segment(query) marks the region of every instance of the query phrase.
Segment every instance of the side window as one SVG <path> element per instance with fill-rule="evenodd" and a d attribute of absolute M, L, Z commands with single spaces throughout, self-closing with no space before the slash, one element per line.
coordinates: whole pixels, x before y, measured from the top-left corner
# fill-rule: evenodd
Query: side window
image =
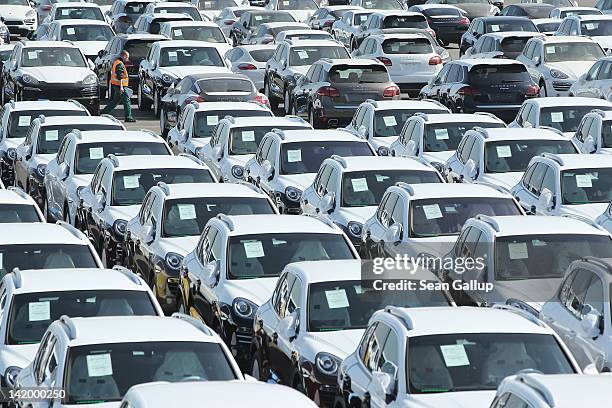
<path fill-rule="evenodd" d="M 597 80 L 607 80 L 611 78 L 611 76 L 612 62 L 608 61 L 604 61 L 600 64 L 600 68 L 597 74 Z"/>
<path fill-rule="evenodd" d="M 325 187 L 324 192 L 326 194 L 330 192 L 334 192 L 338 191 L 338 172 L 335 168 L 331 167 L 331 170 L 329 178 Z"/>
<path fill-rule="evenodd" d="M 481 144 L 481 143 L 476 137 L 468 158 L 474 161 L 477 166 L 480 162 Z"/>
<path fill-rule="evenodd" d="M 362 338 L 359 347 L 359 357 L 361 361 L 364 361 L 366 353 L 368 350 L 368 345 L 372 336 L 373 336 L 378 324 L 374 323 L 373 325 L 369 326 Z"/>
<path fill-rule="evenodd" d="M 603 63 L 604 62 L 600 61 L 596 63 L 589 69 L 589 70 L 586 77 L 587 80 L 595 80 L 597 76 L 598 72 L 603 64 Z"/>
<path fill-rule="evenodd" d="M 281 296 L 282 292 L 283 294 L 283 289 L 286 285 L 286 281 L 288 274 L 289 273 L 283 273 L 279 279 L 272 295 L 272 305 L 277 314 L 279 313 L 279 308 Z"/>
<path fill-rule="evenodd" d="M 268 160 L 274 167 L 276 164 L 276 160 L 277 144 L 275 140 L 271 138 L 270 139 L 270 145 L 268 150 L 263 160 Z"/>
<path fill-rule="evenodd" d="M 296 309 L 302 307 L 302 284 L 299 278 L 296 277 L 293 285 L 289 294 L 286 307 L 286 315 L 293 313 Z"/>
<path fill-rule="evenodd" d="M 385 208 L 386 204 L 388 201 L 391 194 L 387 194 L 385 195 L 384 195 L 381 201 L 377 210 L 376 216 L 377 220 L 381 223 L 383 223 L 383 215 Z"/>
<path fill-rule="evenodd" d="M 565 306 L 569 309 L 568 310 L 578 318 L 581 316 L 584 299 L 592 277 L 593 273 L 584 269 L 578 269 L 576 276 L 573 280 L 569 289 L 569 293 L 567 294 Z"/>
<path fill-rule="evenodd" d="M 416 121 L 409 121 L 405 127 L 401 136 L 401 143 L 405 145 L 407 145 L 408 142 L 414 129 Z"/>
<path fill-rule="evenodd" d="M 503 406 L 505 408 L 530 408 L 532 407 L 515 394 L 510 394 L 505 403 Z"/>
<path fill-rule="evenodd" d="M 397 334 L 392 330 L 390 330 L 379 357 L 376 370 L 379 371 L 383 371 L 383 366 L 387 363 L 392 363 L 396 368 L 400 368 L 400 363 L 399 342 Z"/>
<path fill-rule="evenodd" d="M 603 121 L 601 126 L 600 125 L 598 121 L 594 119 L 592 119 L 591 124 L 585 136 L 585 140 L 587 136 L 591 136 L 592 139 L 595 145 L 594 147 L 597 148 L 598 138 L 599 140 L 599 135 L 601 134 L 601 130 L 600 127 L 604 126 L 603 125 Z"/>
<path fill-rule="evenodd" d="M 533 127 L 533 123 L 532 123 L 528 121 L 528 117 L 530 113 L 533 108 L 533 104 L 529 103 L 525 105 L 521 111 L 521 114 L 519 115 L 519 119 L 518 121 L 521 126 L 528 127 L 530 123 Z"/>
<path fill-rule="evenodd" d="M 537 165 L 537 163 L 530 165 L 527 169 L 522 178 L 522 183 L 524 187 L 528 188 L 529 186 L 530 180 L 532 176 Z"/>
<path fill-rule="evenodd" d="M 447 64 L 438 74 L 435 81 L 434 80 L 434 84 L 440 84 L 445 83 L 447 77 L 450 70 L 455 64 Z"/>
<path fill-rule="evenodd" d="M 352 124 L 355 129 L 358 129 L 358 127 L 362 120 L 365 110 L 364 106 L 357 109 L 357 110 L 353 117 Z"/>
<path fill-rule="evenodd" d="M 399 198 L 396 193 L 391 193 L 387 201 L 386 202 L 385 206 L 381 215 L 382 221 L 383 226 L 387 227 L 393 224 L 391 219 L 396 203 Z"/>
<path fill-rule="evenodd" d="M 217 261 L 221 259 L 224 253 L 222 245 L 223 243 L 222 234 L 217 232 L 216 228 L 211 227 L 210 232 L 215 234 L 215 235 L 210 245 L 210 249 L 208 255 L 207 262 Z"/>
<path fill-rule="evenodd" d="M 217 230 L 211 227 L 208 230 L 202 243 L 201 257 L 201 261 L 204 266 L 207 262 L 208 254 L 212 246 L 212 243 L 217 233 Z"/>
<path fill-rule="evenodd" d="M 279 298 L 277 306 L 277 312 L 281 320 L 282 319 L 287 316 L 287 308 L 289 301 L 289 297 L 291 293 L 291 290 L 296 278 L 293 274 L 288 274 L 286 280 L 284 284 L 280 289 Z"/>
<path fill-rule="evenodd" d="M 543 163 L 539 162 L 536 167 L 532 176 L 530 180 L 529 187 L 529 191 L 536 195 L 539 195 L 543 179 L 548 166 Z"/>
<path fill-rule="evenodd" d="M 389 226 L 398 223 L 404 226 L 404 204 L 403 199 L 401 199 L 398 195 L 398 198 L 392 212 L 391 217 L 389 222 Z"/>
<path fill-rule="evenodd" d="M 547 167 L 546 172 L 544 176 L 540 190 L 540 194 L 544 189 L 544 188 L 548 189 L 552 194 L 553 192 L 553 198 L 556 191 L 556 173 L 554 169 L 549 166 L 545 166 Z"/>
<path fill-rule="evenodd" d="M 331 166 L 327 165 L 326 164 L 320 173 L 321 175 L 320 177 L 319 184 L 316 191 L 318 195 L 323 196 L 324 194 L 324 190 L 327 184 L 327 182 L 331 173 Z"/>
<path fill-rule="evenodd" d="M 445 80 L 445 83 L 453 83 L 457 82 L 460 66 L 455 64 L 454 63 L 451 67 L 449 72 Z"/>
<path fill-rule="evenodd" d="M 604 315 L 604 293 L 603 284 L 601 280 L 597 275 L 593 274 L 592 278 L 586 293 L 581 312 L 581 316 L 583 317 L 589 312 L 589 308 L 585 308 L 584 306 L 589 306 L 594 309 L 602 316 Z"/>
<path fill-rule="evenodd" d="M 363 358 L 363 362 L 366 367 L 369 371 L 375 371 L 377 368 L 381 350 L 389 334 L 390 330 L 386 324 L 379 322 L 373 334 L 369 339 Z"/>
<path fill-rule="evenodd" d="M 465 164 L 469 158 L 470 153 L 475 141 L 475 137 L 471 136 L 468 136 L 468 138 L 464 144 L 462 148 L 461 152 L 458 156 L 461 162 Z"/>
<path fill-rule="evenodd" d="M 269 146 L 271 142 L 271 139 L 272 138 L 268 137 L 263 139 L 261 143 L 259 145 L 256 154 L 256 159 L 259 164 L 262 164 L 269 148 Z"/>

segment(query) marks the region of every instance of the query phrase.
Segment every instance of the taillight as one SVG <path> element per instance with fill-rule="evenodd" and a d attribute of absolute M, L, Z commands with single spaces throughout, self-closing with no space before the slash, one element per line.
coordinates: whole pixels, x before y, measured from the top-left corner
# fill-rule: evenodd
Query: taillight
<path fill-rule="evenodd" d="M 464 25 L 468 25 L 470 24 L 470 20 L 466 17 L 462 17 L 459 21 L 458 23 Z"/>
<path fill-rule="evenodd" d="M 329 86 L 324 86 L 326 87 L 322 87 L 317 90 L 317 94 L 320 96 L 337 97 L 341 96 L 339 90 L 333 87 Z"/>
<path fill-rule="evenodd" d="M 241 70 L 255 70 L 258 68 L 254 65 L 249 63 L 242 63 L 238 65 L 238 69 Z"/>
<path fill-rule="evenodd" d="M 269 102 L 267 97 L 263 94 L 258 94 L 255 99 L 255 100 L 261 104 L 266 105 L 264 106 L 269 106 Z"/>
<path fill-rule="evenodd" d="M 538 95 L 540 90 L 539 86 L 534 84 L 535 85 L 531 85 L 527 88 L 526 93 L 525 95 L 529 97 L 533 97 Z"/>
<path fill-rule="evenodd" d="M 224 26 L 225 25 L 229 26 L 234 24 L 235 22 L 235 20 L 225 20 L 224 22 Z"/>
<path fill-rule="evenodd" d="M 440 56 L 434 56 L 429 59 L 429 65 L 437 65 L 442 64 L 442 60 Z"/>
<path fill-rule="evenodd" d="M 469 86 L 467 86 L 462 88 L 457 92 L 461 95 L 472 96 L 476 96 L 481 94 L 480 90 Z"/>
<path fill-rule="evenodd" d="M 392 66 L 392 62 L 389 58 L 383 57 L 378 57 L 376 58 L 386 66 Z"/>
<path fill-rule="evenodd" d="M 383 97 L 391 97 L 398 96 L 400 95 L 400 91 L 399 87 L 394 85 L 395 86 L 390 86 L 384 89 L 383 93 Z"/>

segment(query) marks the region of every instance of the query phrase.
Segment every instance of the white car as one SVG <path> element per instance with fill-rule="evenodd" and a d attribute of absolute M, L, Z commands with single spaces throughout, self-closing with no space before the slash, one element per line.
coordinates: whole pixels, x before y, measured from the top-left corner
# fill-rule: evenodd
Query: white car
<path fill-rule="evenodd" d="M 276 49 L 275 45 L 256 44 L 258 45 L 242 45 L 233 48 L 224 55 L 230 62 L 232 72 L 246 75 L 252 81 L 259 92 L 263 92 L 264 88 L 264 82 L 266 63 L 272 56 Z"/>
<path fill-rule="evenodd" d="M 256 324 L 251 372 L 254 377 L 263 381 L 280 383 L 294 388 L 306 394 L 320 406 L 332 406 L 337 394 L 337 378 L 340 362 L 356 348 L 365 331 L 368 321 L 374 312 L 391 304 L 401 307 L 434 307 L 455 305 L 449 295 L 440 288 L 408 294 L 400 291 L 379 291 L 364 286 L 362 279 L 362 262 L 358 260 L 333 260 L 293 263 L 286 266 L 276 285 L 275 295 L 258 309 L 255 318 Z M 439 282 L 429 270 L 416 266 L 407 279 L 414 282 L 426 282 L 433 286 Z M 292 355 L 297 355 L 300 359 L 293 359 Z M 284 345 L 277 349 L 276 344 Z"/>
<path fill-rule="evenodd" d="M 6 2 L 0 5 L 0 16 L 9 29 L 11 35 L 19 35 L 26 36 L 36 30 L 38 25 L 37 13 L 36 10 L 28 0 L 21 0 L 16 2 Z"/>
<path fill-rule="evenodd" d="M 569 93 L 570 96 L 599 98 L 603 99 L 612 100 L 612 57 L 607 57 L 607 56 L 598 60 L 589 70 L 589 71 L 582 75 L 574 82 L 570 88 Z"/>
<path fill-rule="evenodd" d="M 14 187 L 10 187 L 6 190 L 0 187 L 0 223 L 20 223 L 45 222 L 44 217 L 38 206 L 31 196 L 27 195 L 23 190 Z"/>
<path fill-rule="evenodd" d="M 171 155 L 172 153 L 164 140 L 158 135 L 149 131 L 107 131 L 73 131 L 65 136 L 56 156 L 48 163 L 45 171 L 43 208 L 47 221 L 63 220 L 78 227 L 82 227 L 77 216 L 77 209 L 80 203 L 78 192 L 90 184 L 97 166 L 101 160 L 111 154 L 116 156 L 135 155 Z"/>
<path fill-rule="evenodd" d="M 221 213 L 229 215 L 277 214 L 276 206 L 264 193 L 254 186 L 246 183 L 237 184 L 229 183 L 199 183 L 171 184 L 159 183 L 149 190 L 137 215 L 127 222 L 126 235 L 123 245 L 125 252 L 125 264 L 148 282 L 165 310 L 172 312 L 177 310 L 176 298 L 180 276 L 179 272 L 184 256 L 195 248 L 207 221 Z"/>
<path fill-rule="evenodd" d="M 304 22 L 308 20 L 319 7 L 316 1 L 312 0 L 269 0 L 264 8 L 271 10 L 277 10 L 288 11 L 297 21 Z"/>
<path fill-rule="evenodd" d="M 597 108 L 592 111 L 584 115 L 576 131 L 571 140 L 573 141 L 582 153 L 589 154 L 612 154 L 612 111 L 604 111 Z"/>
<path fill-rule="evenodd" d="M 491 129 L 475 128 L 466 132 L 456 151 L 447 161 L 445 165 L 445 173 L 449 182 L 483 182 L 498 186 L 508 190 L 519 182 L 528 165 L 531 158 L 545 152 L 566 154 L 579 153 L 577 147 L 568 139 L 555 130 L 537 128 L 533 129 Z"/>
<path fill-rule="evenodd" d="M 59 2 L 52 5 L 52 7 L 48 15 L 42 23 L 50 23 L 57 20 L 75 19 L 106 21 L 103 13 L 100 7 L 96 4 L 92 2 L 88 3 L 84 2 Z"/>
<path fill-rule="evenodd" d="M 367 330 L 356 350 L 343 361 L 338 371 L 338 388 L 345 406 L 358 406 L 366 399 L 371 407 L 399 406 L 408 408 L 428 406 L 435 407 L 488 407 L 495 396 L 495 389 L 504 378 L 520 371 L 530 369 L 553 374 L 580 374 L 582 371 L 568 349 L 552 330 L 533 316 L 513 308 L 457 308 L 449 307 L 427 308 L 397 308 L 389 305 L 385 310 L 376 312 L 370 320 Z"/>
<path fill-rule="evenodd" d="M 555 34 L 563 19 L 553 18 L 542 18 L 540 19 L 535 19 L 531 20 L 536 26 L 539 31 L 543 34 L 547 36 L 551 36 Z"/>
<path fill-rule="evenodd" d="M 180 40 L 201 41 L 214 44 L 221 55 L 225 55 L 232 47 L 230 42 L 218 25 L 212 22 L 206 21 L 170 21 L 161 24 L 159 34 L 163 35 L 171 40 Z"/>
<path fill-rule="evenodd" d="M 521 54 L 527 41 L 532 38 L 544 36 L 540 33 L 525 31 L 506 31 L 504 32 L 494 32 L 485 34 L 479 37 L 473 46 L 469 47 L 461 58 L 463 59 L 484 58 L 509 58 L 514 59 Z"/>
<path fill-rule="evenodd" d="M 591 38 L 599 44 L 606 53 L 612 49 L 612 15 L 572 15 L 564 18 L 555 35 L 578 36 L 583 36 Z"/>
<path fill-rule="evenodd" d="M 94 406 L 99 407 L 102 402 L 107 408 L 119 408 L 124 394 L 133 385 L 157 381 L 178 382 L 187 380 L 210 381 L 245 380 L 243 376 L 225 344 L 211 329 L 189 317 L 182 315 L 171 317 L 152 317 L 148 316 L 71 318 L 66 315 L 51 324 L 44 335 L 34 361 L 20 372 L 16 380 L 16 388 L 39 387 L 44 384 L 64 390 L 65 394 L 36 400 L 22 399 L 19 403 L 48 407 Z"/>
<path fill-rule="evenodd" d="M 49 25 L 49 30 L 45 37 L 46 40 L 55 41 L 70 41 L 80 48 L 84 55 L 92 62 L 97 58 L 100 51 L 105 49 L 108 42 L 113 38 L 115 34 L 111 27 L 104 21 L 78 19 L 78 20 L 69 19 L 64 21 L 63 19 L 55 21 Z"/>
<path fill-rule="evenodd" d="M 438 101 L 426 99 L 418 100 L 410 100 L 376 101 L 369 99 L 359 105 L 355 113 L 352 120 L 345 130 L 368 141 L 374 148 L 379 156 L 388 156 L 390 152 L 390 146 L 396 141 L 402 130 L 407 120 L 412 116 L 418 113 L 431 114 L 439 114 L 450 113 L 449 109 Z"/>
<path fill-rule="evenodd" d="M 518 184 L 512 188 L 512 193 L 527 212 L 545 215 L 574 215 L 593 220 L 603 213 L 612 199 L 612 190 L 609 185 L 609 177 L 612 177 L 612 163 L 607 155 L 563 154 L 544 153 L 531 159 L 524 175 Z"/>
<path fill-rule="evenodd" d="M 259 145 L 265 134 L 275 129 L 283 130 L 312 129 L 309 123 L 298 117 L 287 116 L 283 117 L 239 117 L 225 116 L 216 128 L 209 142 L 197 151 L 197 155 L 210 169 L 219 181 L 228 182 L 235 182 L 244 180 L 244 166 L 255 154 Z"/>
<path fill-rule="evenodd" d="M 270 109 L 263 105 L 253 102 L 209 102 L 200 104 L 197 102 L 192 102 L 182 110 L 177 122 L 177 125 L 169 130 L 167 139 L 170 146 L 176 154 L 187 153 L 196 156 L 198 150 L 208 143 L 220 120 L 229 114 L 235 117 L 270 117 L 274 116 Z"/>
<path fill-rule="evenodd" d="M 216 16 L 211 20 L 215 23 L 220 27 L 226 37 L 230 38 L 229 37 L 232 26 L 240 17 L 245 11 L 253 10 L 257 10 L 257 8 L 246 5 L 247 6 L 232 6 L 224 7 L 217 16 Z M 200 12 L 202 13 L 202 9 Z"/>
<path fill-rule="evenodd" d="M 201 0 L 189 0 L 187 2 L 198 7 L 201 15 L 207 20 L 217 22 L 217 18 L 223 16 L 223 11 L 229 8 L 249 8 L 250 4 L 249 0 L 223 0 L 219 1 Z"/>
<path fill-rule="evenodd" d="M 290 32 L 296 30 L 304 31 L 305 30 L 310 30 L 310 28 L 307 24 L 299 22 L 269 22 L 261 24 L 251 33 L 248 36 L 245 40 L 246 43 L 251 44 L 262 44 L 281 43 L 277 39 L 280 34 L 284 32 Z"/>
<path fill-rule="evenodd" d="M 598 43 L 586 37 L 568 36 L 556 36 L 550 36 L 533 38 L 528 41 L 522 53 L 515 59 L 525 64 L 532 79 L 540 87 L 540 96 L 568 96 L 571 85 L 582 75 L 587 72 L 598 59 L 604 57 L 605 53 Z"/>
<path fill-rule="evenodd" d="M 333 23 L 331 31 L 333 37 L 344 45 L 345 45 L 349 50 L 354 42 L 354 37 L 359 31 L 359 27 L 366 22 L 368 18 L 375 10 L 367 10 L 357 9 L 355 10 L 350 10 L 343 14 L 342 18 Z"/>
<path fill-rule="evenodd" d="M 362 41 L 358 49 L 352 52 L 352 57 L 368 59 L 376 59 L 382 62 L 386 66 L 392 81 L 399 86 L 401 93 L 410 97 L 416 97 L 432 76 L 436 76 L 442 68 L 442 59 L 436 52 L 429 37 L 421 33 L 407 34 L 387 34 L 371 35 Z"/>
<path fill-rule="evenodd" d="M 331 40 L 334 38 L 328 32 L 320 30 L 306 29 L 302 30 L 300 29 L 281 31 L 275 38 L 275 43 L 279 44 L 280 43 L 287 40 L 295 41 L 306 40 Z"/>
<path fill-rule="evenodd" d="M 163 316 L 162 310 L 144 281 L 125 268 L 117 267 L 109 270 L 87 269 L 15 270 L 11 273 L 6 274 L 2 280 L 0 294 L 4 301 L 3 313 L 0 319 L 0 372 L 3 386 L 14 387 L 16 378 L 20 370 L 32 362 L 44 333 L 50 324 L 64 315 L 76 317 L 111 316 Z"/>
<path fill-rule="evenodd" d="M 602 11 L 594 7 L 558 7 L 550 11 L 550 18 L 560 19 L 564 19 L 564 18 L 569 16 L 592 15 L 599 15 L 603 14 Z"/>

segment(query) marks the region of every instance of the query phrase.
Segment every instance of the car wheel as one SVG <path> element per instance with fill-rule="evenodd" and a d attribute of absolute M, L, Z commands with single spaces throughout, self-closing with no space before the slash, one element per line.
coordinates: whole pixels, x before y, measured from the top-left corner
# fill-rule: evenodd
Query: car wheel
<path fill-rule="evenodd" d="M 314 113 L 314 109 L 311 107 L 308 111 L 309 122 L 314 129 L 318 129 L 323 128 L 319 119 L 315 117 Z"/>
<path fill-rule="evenodd" d="M 306 390 L 300 377 L 299 372 L 295 374 L 295 377 L 293 381 L 293 388 L 299 392 L 305 395 L 306 395 Z"/>
<path fill-rule="evenodd" d="M 145 99 L 142 89 L 142 84 L 139 84 L 138 89 L 137 95 L 138 109 L 141 111 L 146 111 L 150 110 L 151 105 L 150 101 Z"/>
<path fill-rule="evenodd" d="M 161 103 L 161 98 L 158 91 L 155 91 L 154 94 L 153 109 L 155 117 L 158 118 L 160 117 Z"/>
<path fill-rule="evenodd" d="M 106 247 L 105 245 L 102 245 L 102 248 L 100 257 L 104 268 L 110 268 L 113 266 L 111 265 L 110 264 L 109 259 Z"/>
<path fill-rule="evenodd" d="M 264 86 L 264 93 L 266 96 L 270 104 L 271 110 L 274 110 L 273 111 L 278 109 L 278 103 L 277 99 L 273 96 L 272 96 L 270 88 L 269 81 L 265 81 Z"/>
<path fill-rule="evenodd" d="M 255 350 L 252 361 L 251 366 L 251 376 L 260 381 L 266 381 L 267 377 L 265 373 L 264 367 L 262 363 L 262 359 L 259 350 Z"/>
<path fill-rule="evenodd" d="M 48 201 L 46 197 L 47 196 L 43 196 L 43 215 L 45 219 L 48 223 L 53 223 L 55 222 L 51 217 L 48 207 Z"/>
<path fill-rule="evenodd" d="M 160 127 L 161 133 L 164 138 L 166 138 L 168 133 L 167 125 L 166 112 L 164 108 L 161 109 L 160 118 Z"/>
<path fill-rule="evenodd" d="M 284 105 L 285 115 L 287 115 L 291 114 L 292 107 L 290 95 L 289 91 L 286 86 L 285 88 L 284 97 Z"/>
<path fill-rule="evenodd" d="M 545 97 L 549 96 L 547 94 L 546 84 L 545 81 L 540 81 L 539 88 L 540 86 L 539 97 Z"/>

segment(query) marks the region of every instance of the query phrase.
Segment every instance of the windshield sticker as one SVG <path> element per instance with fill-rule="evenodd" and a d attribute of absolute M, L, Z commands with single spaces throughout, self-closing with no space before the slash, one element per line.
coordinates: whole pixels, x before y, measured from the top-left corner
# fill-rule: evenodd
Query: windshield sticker
<path fill-rule="evenodd" d="M 69 14 L 71 10 L 69 9 L 63 9 L 62 8 L 61 13 L 64 16 L 69 15 Z"/>
<path fill-rule="evenodd" d="M 308 52 L 303 50 L 298 50 L 297 53 L 300 59 L 308 59 L 309 57 Z"/>
<path fill-rule="evenodd" d="M 31 122 L 31 116 L 20 116 L 18 120 L 18 126 L 21 127 L 29 126 Z"/>
<path fill-rule="evenodd" d="M 262 243 L 261 241 L 245 241 L 244 240 L 243 245 L 245 252 L 247 258 L 257 258 L 265 256 Z"/>
<path fill-rule="evenodd" d="M 434 204 L 430 205 L 423 205 L 423 211 L 425 215 L 428 220 L 442 218 L 443 216 L 441 212 L 440 208 L 438 204 Z"/>
<path fill-rule="evenodd" d="M 390 178 L 390 176 L 382 175 L 377 174 L 376 177 L 376 181 L 380 183 L 385 181 L 386 180 Z"/>
<path fill-rule="evenodd" d="M 95 147 L 89 149 L 89 158 L 93 160 L 99 160 L 103 158 L 104 156 L 104 152 L 103 147 Z"/>
<path fill-rule="evenodd" d="M 519 259 L 527 259 L 528 257 L 528 252 L 527 243 L 523 242 L 519 242 L 521 243 L 509 243 L 508 245 L 509 255 L 510 259 L 514 260 Z"/>
<path fill-rule="evenodd" d="M 502 146 L 498 146 L 496 147 L 497 155 L 500 158 L 512 157 L 512 154 L 510 146 L 506 145 Z"/>
<path fill-rule="evenodd" d="M 283 240 L 281 240 L 273 238 L 272 240 L 272 244 L 275 246 L 287 244 L 287 241 Z"/>
<path fill-rule="evenodd" d="M 182 30 L 180 29 L 176 29 L 174 32 L 175 36 L 180 37 L 182 37 L 183 33 L 182 35 Z"/>
<path fill-rule="evenodd" d="M 446 367 L 452 367 L 465 366 L 470 365 L 468 357 L 463 344 L 457 344 L 453 345 L 441 345 L 440 349 L 442 353 Z"/>
<path fill-rule="evenodd" d="M 434 131 L 436 140 L 445 140 L 449 139 L 448 130 L 446 129 L 435 129 Z"/>
<path fill-rule="evenodd" d="M 30 302 L 28 305 L 29 309 L 28 310 L 28 319 L 30 322 L 41 321 L 46 321 L 50 320 L 51 315 L 50 314 L 50 301 L 41 301 L 39 302 Z"/>
<path fill-rule="evenodd" d="M 329 309 L 333 309 L 344 308 L 349 307 L 349 302 L 346 293 L 345 289 L 337 289 L 335 290 L 331 290 L 325 291 L 325 293 Z"/>
<path fill-rule="evenodd" d="M 595 28 L 595 24 L 591 23 L 586 23 L 588 24 L 585 24 L 586 29 L 589 30 L 594 30 Z"/>
<path fill-rule="evenodd" d="M 359 192 L 366 191 L 368 190 L 368 186 L 366 178 L 360 178 L 356 179 L 351 179 L 351 181 L 352 187 L 354 192 Z"/>
<path fill-rule="evenodd" d="M 563 122 L 564 119 L 563 112 L 552 112 L 551 115 L 551 121 L 555 123 Z"/>
<path fill-rule="evenodd" d="M 181 220 L 189 220 L 196 219 L 196 212 L 195 205 L 193 204 L 178 204 L 178 206 L 179 216 Z"/>
<path fill-rule="evenodd" d="M 255 21 L 259 21 L 262 20 L 262 16 L 260 15 L 255 15 L 254 17 Z"/>
<path fill-rule="evenodd" d="M 385 126 L 389 127 L 396 126 L 397 124 L 397 122 L 395 116 L 384 116 L 383 119 Z"/>
<path fill-rule="evenodd" d="M 499 25 L 491 25 L 491 29 L 493 32 L 497 32 L 501 30 L 500 29 Z"/>
<path fill-rule="evenodd" d="M 75 29 L 71 27 L 68 27 L 66 30 L 67 34 L 70 35 L 74 35 L 75 33 Z"/>
<path fill-rule="evenodd" d="M 139 175 L 131 175 L 127 176 L 123 176 L 123 181 L 125 190 L 126 189 L 135 189 L 139 187 L 140 186 L 139 181 Z"/>
<path fill-rule="evenodd" d="M 28 55 L 28 59 L 36 59 L 38 54 L 37 53 L 36 51 L 28 51 L 27 54 Z"/>
<path fill-rule="evenodd" d="M 113 375 L 112 364 L 111 359 L 111 355 L 107 353 L 103 354 L 91 355 L 86 356 L 87 368 L 89 377 L 95 377 L 108 376 Z"/>
<path fill-rule="evenodd" d="M 296 162 L 301 162 L 302 158 L 301 157 L 301 149 L 297 149 L 299 150 L 288 150 L 287 153 L 287 160 L 289 163 Z"/>
<path fill-rule="evenodd" d="M 556 47 L 554 46 L 548 46 L 544 48 L 546 49 L 545 50 L 546 54 L 555 54 L 556 52 Z"/>
<path fill-rule="evenodd" d="M 176 51 L 169 51 L 168 54 L 169 61 L 175 62 L 178 61 L 178 55 Z"/>
<path fill-rule="evenodd" d="M 219 120 L 217 115 L 213 115 L 215 116 L 208 116 L 206 117 L 206 121 L 207 125 L 212 126 L 217 125 Z"/>
<path fill-rule="evenodd" d="M 592 177 L 588 174 L 583 175 L 578 173 L 575 177 L 577 187 L 582 188 L 591 188 L 592 186 Z"/>
<path fill-rule="evenodd" d="M 160 9 L 157 11 L 161 14 L 165 14 L 168 13 L 168 10 L 164 9 Z"/>
<path fill-rule="evenodd" d="M 242 131 L 241 134 L 242 141 L 247 142 L 254 142 L 255 140 L 255 132 L 253 131 Z"/>
<path fill-rule="evenodd" d="M 57 130 L 49 130 L 45 132 L 45 140 L 48 141 L 58 141 L 59 139 L 59 131 Z"/>

